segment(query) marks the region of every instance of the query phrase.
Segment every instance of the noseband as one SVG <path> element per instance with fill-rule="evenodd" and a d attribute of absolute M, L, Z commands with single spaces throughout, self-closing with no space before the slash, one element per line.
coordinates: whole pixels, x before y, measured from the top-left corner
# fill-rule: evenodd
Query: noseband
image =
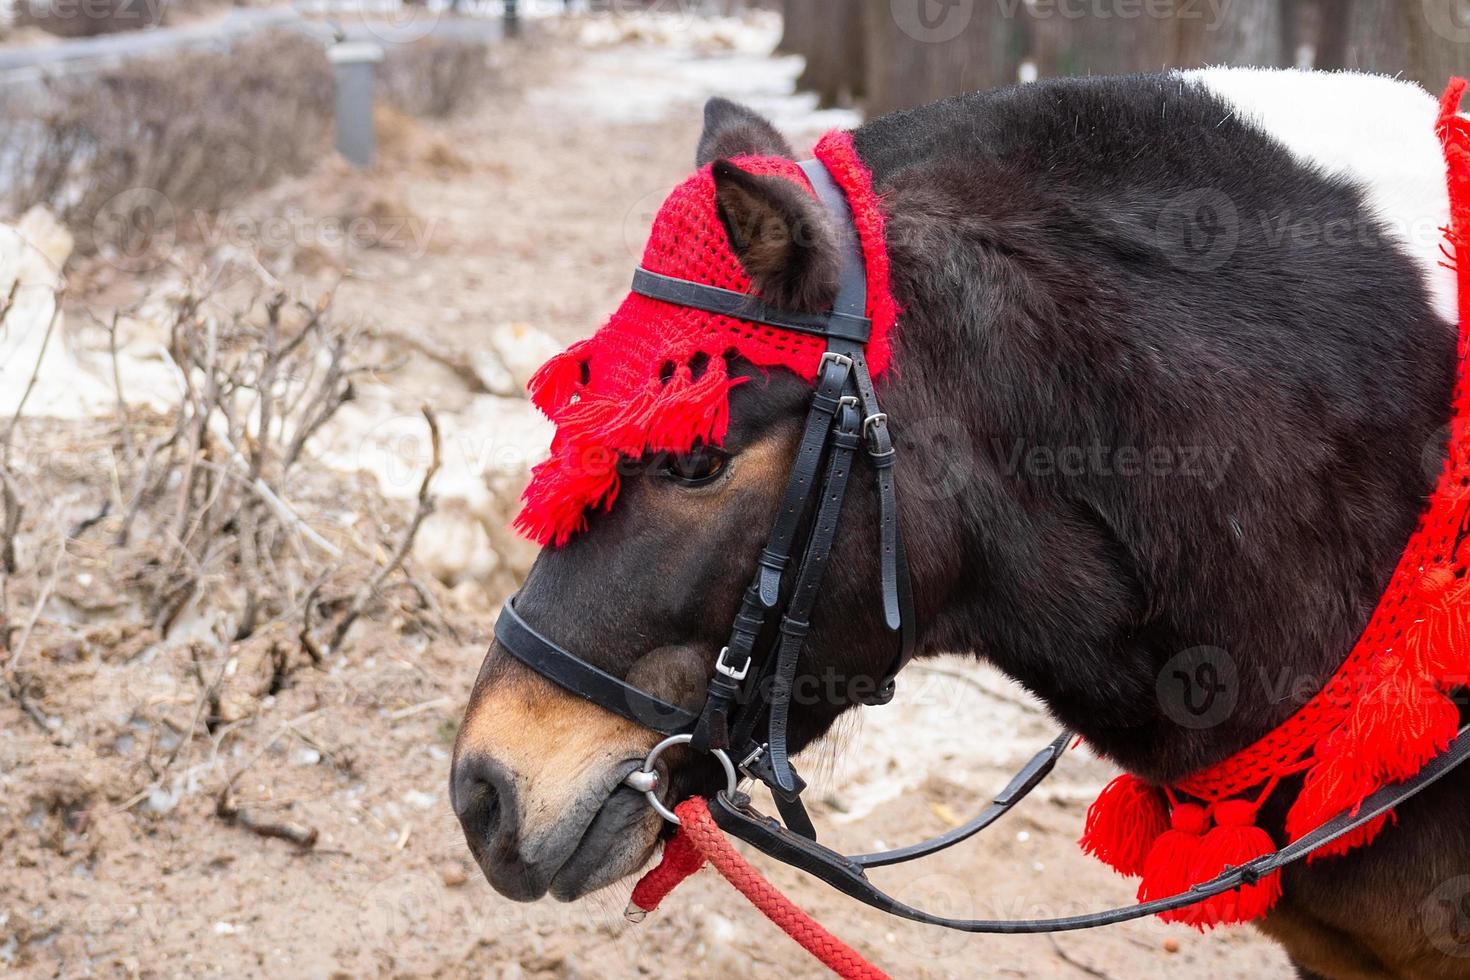
<path fill-rule="evenodd" d="M 725 773 L 727 787 L 710 802 L 717 825 L 775 859 L 809 873 L 858 901 L 902 918 L 975 933 L 1040 933 L 1092 928 L 1175 910 L 1256 882 L 1381 817 L 1470 759 L 1470 729 L 1412 779 L 1379 791 L 1350 813 L 1343 813 L 1282 848 L 1172 896 L 1095 913 L 1031 920 L 959 920 L 922 912 L 882 892 L 866 878 L 866 869 L 898 864 L 933 854 L 978 834 L 1010 811 L 1049 775 L 1075 736 L 1064 731 L 1030 760 L 976 817 L 942 835 L 894 850 L 846 857 L 821 845 L 801 797 L 805 784 L 790 762 L 787 732 L 793 688 L 813 606 L 831 555 L 853 464 L 862 449 L 877 477 L 881 590 L 884 624 L 896 637 L 897 651 L 889 669 L 860 703 L 878 705 L 892 700 L 896 676 L 912 655 L 915 631 L 909 574 L 899 523 L 894 472 L 895 448 L 864 357 L 869 330 L 864 259 L 846 197 L 820 160 L 799 164 L 840 233 L 840 280 L 832 311 L 818 315 L 775 309 L 755 296 L 637 269 L 632 290 L 651 299 L 825 338 L 827 345 L 796 454 L 772 528 L 697 713 L 675 706 L 603 671 L 538 633 L 507 600 L 494 630 L 497 641 L 517 660 L 565 690 L 665 737 L 625 781 L 667 820 L 679 822 L 659 795 L 658 756 L 679 743 L 715 757 Z M 761 815 L 737 788 L 739 774 L 767 785 L 783 822 Z M 775 638 L 761 643 L 776 622 Z"/>

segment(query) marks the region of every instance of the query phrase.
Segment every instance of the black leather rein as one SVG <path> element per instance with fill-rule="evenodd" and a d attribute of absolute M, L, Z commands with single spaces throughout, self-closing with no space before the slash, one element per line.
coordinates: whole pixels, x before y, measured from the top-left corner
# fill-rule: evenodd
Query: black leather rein
<path fill-rule="evenodd" d="M 1168 898 L 1088 914 L 1029 920 L 958 920 L 922 912 L 888 895 L 869 882 L 864 871 L 928 856 L 976 835 L 1008 813 L 1052 772 L 1074 735 L 1065 731 L 1030 760 L 978 816 L 941 836 L 894 850 L 847 857 L 820 845 L 800 797 L 805 785 L 791 764 L 787 742 L 790 702 L 814 602 L 824 578 L 857 454 L 863 450 L 874 473 L 879 511 L 878 544 L 884 623 L 898 638 L 892 666 L 863 703 L 880 704 L 892 699 L 895 676 L 912 654 L 915 624 L 906 556 L 899 526 L 893 466 L 897 455 L 865 361 L 867 335 L 865 264 L 846 198 L 820 161 L 800 165 L 839 229 L 841 260 L 838 292 L 830 313 L 818 315 L 776 309 L 753 296 L 637 269 L 632 290 L 651 299 L 827 338 L 812 399 L 778 513 L 708 685 L 705 703 L 698 713 L 670 704 L 589 663 L 535 631 L 516 609 L 514 597 L 505 604 L 495 628 L 496 639 L 516 660 L 566 690 L 665 737 L 627 784 L 644 792 L 658 811 L 675 820 L 659 797 L 654 761 L 665 746 L 686 741 L 694 751 L 713 753 L 727 769 L 729 788 L 715 796 L 710 809 L 719 827 L 783 863 L 796 867 L 865 904 L 903 918 L 974 933 L 1032 933 L 1087 929 L 1174 910 L 1260 880 L 1400 805 L 1470 759 L 1470 728 L 1415 778 L 1372 795 L 1356 812 L 1340 815 L 1288 846 Z M 768 786 L 784 824 L 754 811 L 747 796 L 735 790 L 734 758 L 741 773 Z"/>

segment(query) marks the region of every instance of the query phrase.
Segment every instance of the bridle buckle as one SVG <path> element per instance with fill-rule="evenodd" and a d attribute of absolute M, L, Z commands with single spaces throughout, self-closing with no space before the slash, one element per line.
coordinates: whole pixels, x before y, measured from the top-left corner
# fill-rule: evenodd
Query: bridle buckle
<path fill-rule="evenodd" d="M 852 358 L 846 355 L 831 351 L 827 351 L 823 353 L 819 362 L 819 375 L 821 370 L 829 361 L 849 369 L 853 366 Z"/>
<path fill-rule="evenodd" d="M 767 751 L 767 744 L 757 744 L 743 759 L 738 762 L 736 767 L 738 771 L 750 778 L 757 778 L 751 771 L 751 767 L 755 765 Z"/>
<path fill-rule="evenodd" d="M 729 653 L 729 646 L 724 646 L 721 651 L 715 665 L 716 672 L 738 682 L 744 679 L 748 673 L 751 661 L 748 657 L 745 662 L 738 670 L 727 663 L 726 658 Z"/>

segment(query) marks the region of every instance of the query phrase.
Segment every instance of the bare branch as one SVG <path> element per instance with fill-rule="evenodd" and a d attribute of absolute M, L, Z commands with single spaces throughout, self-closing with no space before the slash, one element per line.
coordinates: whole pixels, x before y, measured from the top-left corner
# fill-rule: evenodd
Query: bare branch
<path fill-rule="evenodd" d="M 441 439 L 437 419 L 431 408 L 426 404 L 420 408 L 429 427 L 432 454 L 430 465 L 419 488 L 416 511 L 394 554 L 366 586 L 357 593 L 348 611 L 337 624 L 329 644 L 331 650 L 339 649 L 349 630 L 388 577 L 401 566 L 409 553 L 422 523 L 434 509 L 434 500 L 430 493 L 430 486 L 441 465 Z"/>
<path fill-rule="evenodd" d="M 61 306 L 65 291 L 64 288 L 53 291 L 53 309 L 45 330 L 37 357 L 26 386 L 3 435 L 0 439 L 0 464 L 9 467 L 14 431 L 23 413 L 26 404 L 38 380 L 42 364 L 61 312 Z"/>
<path fill-rule="evenodd" d="M 228 787 L 216 799 L 215 815 L 227 823 L 237 826 L 263 837 L 285 840 L 306 851 L 314 847 L 319 838 L 319 831 L 315 828 L 291 822 L 265 820 L 257 817 L 250 812 L 233 805 Z"/>
<path fill-rule="evenodd" d="M 0 527 L 0 568 L 7 576 L 15 574 L 17 566 L 15 545 L 24 509 L 14 485 L 11 460 L 14 433 L 29 398 L 37 382 L 54 329 L 59 319 L 64 288 L 53 291 L 53 309 L 45 330 L 37 357 L 21 397 L 0 441 L 0 499 L 5 509 L 5 521 Z M 1 324 L 12 307 L 19 280 L 12 285 L 0 318 Z"/>

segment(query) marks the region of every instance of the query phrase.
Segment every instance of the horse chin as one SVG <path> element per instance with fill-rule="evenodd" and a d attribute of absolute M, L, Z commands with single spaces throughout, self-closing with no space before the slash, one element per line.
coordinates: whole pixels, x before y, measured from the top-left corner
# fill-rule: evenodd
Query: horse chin
<path fill-rule="evenodd" d="M 619 786 L 612 792 L 593 818 L 576 847 L 551 879 L 548 891 L 558 901 L 569 902 L 590 894 L 642 869 L 654 854 L 663 824 L 662 818 L 649 807 L 643 795 L 625 786 Z"/>

